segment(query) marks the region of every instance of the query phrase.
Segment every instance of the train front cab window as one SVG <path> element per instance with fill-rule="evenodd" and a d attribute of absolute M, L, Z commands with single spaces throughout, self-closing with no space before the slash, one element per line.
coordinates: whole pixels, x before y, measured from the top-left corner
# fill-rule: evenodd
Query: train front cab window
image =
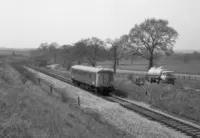
<path fill-rule="evenodd" d="M 109 75 L 112 75 L 108 72 L 102 72 L 100 73 L 99 74 L 99 82 L 100 86 L 102 86 L 106 87 L 110 86 L 110 82 L 112 81 L 112 77 Z"/>

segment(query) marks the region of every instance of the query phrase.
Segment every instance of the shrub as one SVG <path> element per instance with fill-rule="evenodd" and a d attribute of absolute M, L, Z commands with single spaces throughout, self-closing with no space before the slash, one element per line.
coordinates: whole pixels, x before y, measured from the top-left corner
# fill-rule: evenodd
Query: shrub
<path fill-rule="evenodd" d="M 11 79 L 10 78 L 9 73 L 4 70 L 1 70 L 0 73 L 1 80 L 2 78 L 6 83 L 10 84 L 11 83 Z"/>
<path fill-rule="evenodd" d="M 68 62 L 66 66 L 66 69 L 69 70 L 70 70 L 71 66 L 72 66 L 72 62 Z"/>
<path fill-rule="evenodd" d="M 129 74 L 127 78 L 129 79 L 127 80 L 133 81 L 133 75 L 131 74 Z"/>
<path fill-rule="evenodd" d="M 76 105 L 77 103 L 77 99 L 78 95 L 72 92 L 65 88 L 56 88 L 56 90 L 60 95 L 61 101 L 64 103 L 68 103 L 70 105 Z"/>
<path fill-rule="evenodd" d="M 114 80 L 113 85 L 115 89 L 115 91 L 113 93 L 114 95 L 122 97 L 127 97 L 128 95 L 129 94 L 125 91 L 123 86 L 125 86 L 123 84 L 125 83 L 122 81 L 115 81 Z"/>
<path fill-rule="evenodd" d="M 43 67 L 47 66 L 48 62 L 49 61 L 45 60 L 39 59 L 41 60 L 37 60 L 37 63 L 39 67 Z"/>

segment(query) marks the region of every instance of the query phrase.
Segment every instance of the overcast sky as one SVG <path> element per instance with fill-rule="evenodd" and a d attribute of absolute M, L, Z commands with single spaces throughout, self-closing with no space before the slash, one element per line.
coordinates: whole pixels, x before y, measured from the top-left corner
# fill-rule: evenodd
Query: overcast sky
<path fill-rule="evenodd" d="M 38 47 L 40 43 L 45 42 L 51 43 L 52 42 L 56 42 L 61 45 L 73 43 L 83 38 L 86 38 L 94 36 L 104 40 L 107 38 L 117 38 L 124 34 L 127 34 L 134 25 L 142 22 L 147 18 L 155 17 L 156 18 L 167 19 L 170 26 L 177 30 L 179 37 L 175 46 L 175 49 L 200 49 L 200 39 L 199 35 L 200 29 L 200 0 L 1 0 L 0 5 L 0 47 L 29 48 Z"/>

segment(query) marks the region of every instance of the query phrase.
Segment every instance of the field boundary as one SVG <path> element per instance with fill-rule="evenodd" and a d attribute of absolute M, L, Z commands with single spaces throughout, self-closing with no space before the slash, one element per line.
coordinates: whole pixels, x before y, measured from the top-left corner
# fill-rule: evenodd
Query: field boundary
<path fill-rule="evenodd" d="M 120 72 L 116 73 L 116 77 L 125 78 L 126 76 L 126 79 L 129 75 L 136 76 L 141 76 L 142 77 L 143 76 L 144 77 L 148 74 L 146 73 L 130 73 L 132 72 L 128 73 L 130 72 L 124 73 L 118 73 Z M 200 76 L 186 75 L 179 74 L 181 75 L 177 74 L 175 74 L 175 78 L 178 79 L 194 80 L 200 80 Z"/>

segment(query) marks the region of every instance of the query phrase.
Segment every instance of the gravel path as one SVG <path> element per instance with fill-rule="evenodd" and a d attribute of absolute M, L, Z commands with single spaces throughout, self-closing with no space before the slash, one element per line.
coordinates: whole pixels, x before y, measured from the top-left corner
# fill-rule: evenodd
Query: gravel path
<path fill-rule="evenodd" d="M 126 133 L 131 135 L 131 137 L 144 138 L 148 137 L 149 138 L 182 138 L 187 137 L 187 136 L 164 126 L 156 122 L 147 119 L 137 114 L 122 107 L 118 104 L 107 101 L 88 92 L 73 86 L 65 83 L 53 78 L 38 72 L 31 69 L 28 70 L 34 73 L 39 77 L 47 81 L 48 81 L 58 89 L 66 91 L 67 95 L 68 96 L 76 100 L 79 95 L 80 99 L 81 107 L 82 108 L 86 110 L 91 110 L 101 115 L 103 119 L 107 121 L 110 124 L 114 126 L 118 129 L 125 131 Z"/>

